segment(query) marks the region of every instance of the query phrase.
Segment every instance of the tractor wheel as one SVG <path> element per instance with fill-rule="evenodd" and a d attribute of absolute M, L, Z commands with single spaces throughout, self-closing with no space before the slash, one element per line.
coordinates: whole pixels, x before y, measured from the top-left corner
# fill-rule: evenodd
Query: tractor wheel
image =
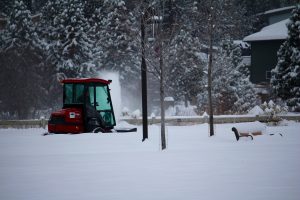
<path fill-rule="evenodd" d="M 98 127 L 94 129 L 93 132 L 94 133 L 96 133 L 103 132 L 101 133 L 105 132 L 101 127 Z"/>

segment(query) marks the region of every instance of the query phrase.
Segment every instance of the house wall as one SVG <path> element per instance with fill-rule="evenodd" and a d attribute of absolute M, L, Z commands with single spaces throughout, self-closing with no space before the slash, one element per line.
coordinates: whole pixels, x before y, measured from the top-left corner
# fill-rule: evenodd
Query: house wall
<path fill-rule="evenodd" d="M 269 84 L 270 78 L 266 76 L 270 75 L 270 71 L 276 66 L 277 62 L 277 51 L 279 50 L 280 46 L 283 42 L 283 40 L 273 40 L 271 41 L 256 41 L 251 43 L 251 59 L 250 74 L 250 78 L 251 82 L 256 84 L 268 82 Z"/>
<path fill-rule="evenodd" d="M 283 20 L 288 19 L 291 15 L 290 11 L 289 13 L 285 13 L 278 15 L 274 15 L 269 17 L 268 20 L 269 25 L 272 24 L 276 23 Z"/>
<path fill-rule="evenodd" d="M 4 18 L 0 18 L 0 30 L 3 30 L 5 27 L 7 23 L 7 20 Z"/>

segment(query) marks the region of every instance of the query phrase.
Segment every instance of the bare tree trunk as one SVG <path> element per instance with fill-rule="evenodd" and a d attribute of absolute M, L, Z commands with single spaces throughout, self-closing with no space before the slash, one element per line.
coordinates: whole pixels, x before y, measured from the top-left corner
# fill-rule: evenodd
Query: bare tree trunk
<path fill-rule="evenodd" d="M 142 90 L 142 106 L 143 132 L 143 137 L 142 141 L 146 141 L 144 140 L 148 139 L 148 121 L 147 98 L 147 68 L 145 58 L 145 14 L 142 14 L 141 19 L 141 39 L 142 53 L 141 72 Z"/>
<path fill-rule="evenodd" d="M 209 55 L 208 72 L 208 94 L 209 112 L 209 130 L 210 136 L 213 136 L 214 134 L 213 114 L 212 91 L 212 68 L 213 50 L 212 46 L 213 28 L 213 22 L 211 18 L 209 26 Z"/>
<path fill-rule="evenodd" d="M 163 57 L 163 51 L 162 42 L 162 38 L 160 38 L 159 45 L 159 49 L 160 49 L 159 53 L 159 57 L 160 73 L 160 96 L 161 114 L 161 140 L 162 150 L 166 149 L 166 144 L 165 127 L 165 109 L 164 100 L 165 96 L 164 85 L 164 81 L 165 73 L 164 75 Z"/>
<path fill-rule="evenodd" d="M 209 109 L 209 122 L 210 132 L 210 136 L 213 136 L 214 134 L 213 116 L 213 112 L 212 97 L 212 79 L 211 75 L 212 67 L 212 53 L 210 53 L 209 57 L 208 74 L 208 93 Z"/>

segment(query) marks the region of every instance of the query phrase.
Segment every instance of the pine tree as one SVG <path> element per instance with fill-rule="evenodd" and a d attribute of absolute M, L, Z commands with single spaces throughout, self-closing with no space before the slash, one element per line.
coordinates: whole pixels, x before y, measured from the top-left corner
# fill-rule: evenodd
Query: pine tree
<path fill-rule="evenodd" d="M 202 39 L 208 50 L 208 57 L 207 80 L 208 108 L 209 118 L 210 136 L 214 136 L 213 115 L 213 97 L 212 91 L 215 86 L 212 83 L 212 72 L 214 69 L 213 62 L 215 54 L 214 51 L 214 46 L 218 44 L 224 37 L 240 35 L 235 27 L 235 24 L 242 24 L 240 20 L 244 19 L 243 16 L 243 12 L 238 11 L 244 11 L 244 9 L 237 9 L 237 5 L 234 5 L 232 1 L 214 0 L 199 0 L 193 2 L 191 15 L 192 15 L 191 21 L 195 21 L 194 30 L 194 34 Z"/>
<path fill-rule="evenodd" d="M 48 52 L 48 62 L 55 66 L 57 72 L 63 73 L 66 77 L 79 77 L 94 74 L 94 67 L 92 63 L 93 59 L 92 49 L 94 41 L 93 42 L 88 34 L 90 31 L 90 27 L 88 21 L 84 15 L 84 5 L 82 1 L 78 0 L 56 0 L 54 1 L 48 1 L 43 10 L 43 34 L 47 44 L 46 48 Z"/>
<path fill-rule="evenodd" d="M 10 15 L 8 14 L 12 12 L 12 6 L 13 8 L 14 1 L 10 0 L 1 0 L 0 3 L 0 18 L 2 14 L 4 16 Z"/>
<path fill-rule="evenodd" d="M 249 71 L 246 66 L 242 62 L 241 51 L 240 47 L 231 40 L 227 40 L 223 42 L 222 48 L 220 48 L 215 60 L 214 61 L 214 68 L 212 74 L 213 80 L 212 84 L 213 86 L 213 102 L 214 112 L 218 114 L 239 114 L 244 113 L 255 106 L 257 100 L 253 84 L 249 81 Z M 207 101 L 206 92 L 204 95 L 199 95 L 200 104 Z"/>
<path fill-rule="evenodd" d="M 98 58 L 97 67 L 100 69 L 111 70 L 119 72 L 120 76 L 120 81 L 124 84 L 129 82 L 138 78 L 140 73 L 140 60 L 139 56 L 137 56 L 139 48 L 139 43 L 138 36 L 139 32 L 137 20 L 133 14 L 133 13 L 128 10 L 124 1 L 122 0 L 117 0 L 113 1 L 105 1 L 102 7 L 96 10 L 96 18 L 100 21 L 95 24 L 99 27 L 95 29 L 98 30 L 98 40 L 97 45 L 100 49 L 100 53 Z"/>
<path fill-rule="evenodd" d="M 279 97 L 287 101 L 287 104 L 292 110 L 299 109 L 300 105 L 300 22 L 299 24 L 300 18 L 300 5 L 298 5 L 293 11 L 289 21 L 287 24 L 288 32 L 288 36 L 287 40 L 283 43 L 278 52 L 278 62 L 274 70 L 272 70 L 272 76 L 271 81 L 272 87 L 277 95 Z"/>
<path fill-rule="evenodd" d="M 229 44 L 227 48 L 227 51 L 229 51 L 229 57 L 231 61 L 232 68 L 230 82 L 229 84 L 233 93 L 235 97 L 235 100 L 230 112 L 235 113 L 244 113 L 248 111 L 256 105 L 257 101 L 257 97 L 254 88 L 253 84 L 250 81 L 250 73 L 248 68 L 242 61 L 241 47 L 236 44 L 229 40 Z"/>
<path fill-rule="evenodd" d="M 0 60 L 1 66 L 0 81 L 1 93 L 6 95 L 1 95 L 0 99 L 2 111 L 8 111 L 14 113 L 16 117 L 23 119 L 25 118 L 32 117 L 32 115 L 35 110 L 43 107 L 43 99 L 38 97 L 44 93 L 44 89 L 41 85 L 43 78 L 44 65 L 43 65 L 42 61 L 44 57 L 42 50 L 41 40 L 38 37 L 36 25 L 32 22 L 31 13 L 27 8 L 23 1 L 16 0 L 12 9 L 12 11 L 8 17 L 8 23 L 6 28 L 1 32 L 0 43 Z"/>
<path fill-rule="evenodd" d="M 184 100 L 187 106 L 187 101 L 195 101 L 196 94 L 201 93 L 204 89 L 204 83 L 203 79 L 204 71 L 204 67 L 207 63 L 207 55 L 201 51 L 201 44 L 198 38 L 192 36 L 189 32 L 182 28 L 179 32 L 172 40 L 169 47 L 170 51 L 166 57 L 168 69 L 167 84 L 169 90 L 177 100 Z"/>

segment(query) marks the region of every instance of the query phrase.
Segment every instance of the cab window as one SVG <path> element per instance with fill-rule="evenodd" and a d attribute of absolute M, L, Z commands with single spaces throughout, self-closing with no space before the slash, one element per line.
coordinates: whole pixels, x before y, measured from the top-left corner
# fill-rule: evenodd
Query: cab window
<path fill-rule="evenodd" d="M 64 87 L 64 104 L 82 104 L 84 101 L 84 85 L 82 84 L 65 84 Z"/>

